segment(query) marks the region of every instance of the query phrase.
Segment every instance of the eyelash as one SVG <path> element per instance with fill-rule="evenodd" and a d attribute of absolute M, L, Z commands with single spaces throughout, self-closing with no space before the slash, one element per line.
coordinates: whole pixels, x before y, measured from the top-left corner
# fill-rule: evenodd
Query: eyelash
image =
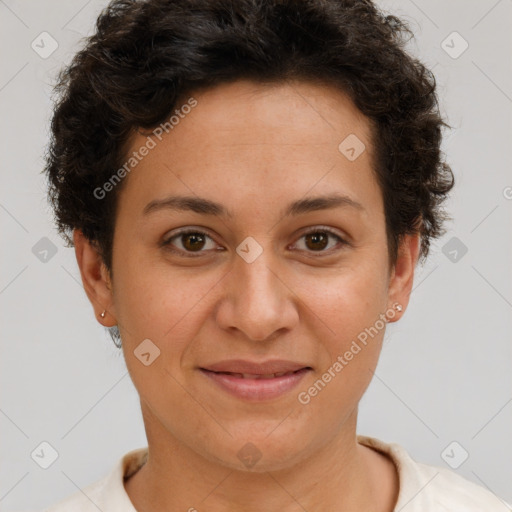
<path fill-rule="evenodd" d="M 190 234 L 196 234 L 207 237 L 214 241 L 212 237 L 207 233 L 200 230 L 186 228 L 172 235 L 171 237 L 163 241 L 161 245 L 172 252 L 181 256 L 193 258 L 196 257 L 200 257 L 202 253 L 207 252 L 202 250 L 195 253 L 189 251 L 185 251 L 172 247 L 171 242 L 175 239 L 183 235 Z M 326 233 L 337 240 L 340 245 L 339 250 L 344 246 L 350 245 L 347 241 L 342 238 L 330 228 L 320 226 L 311 229 L 305 232 L 300 236 L 299 240 L 305 236 L 317 233 Z M 331 250 L 325 251 L 307 251 L 312 253 L 316 253 L 320 255 L 314 257 L 322 257 L 322 255 L 331 255 L 333 251 L 332 247 Z"/>

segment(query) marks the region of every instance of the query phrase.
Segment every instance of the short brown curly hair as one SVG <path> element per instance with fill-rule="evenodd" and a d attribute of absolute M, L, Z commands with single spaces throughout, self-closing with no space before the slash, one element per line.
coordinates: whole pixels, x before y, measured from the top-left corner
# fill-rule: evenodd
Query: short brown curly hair
<path fill-rule="evenodd" d="M 421 233 L 420 260 L 426 259 L 431 239 L 445 234 L 442 224 L 448 217 L 440 206 L 455 183 L 451 169 L 441 158 L 442 126 L 450 127 L 440 116 L 434 75 L 424 65 L 405 51 L 406 34 L 413 35 L 405 22 L 393 15 L 385 15 L 369 0 L 113 0 L 97 19 L 96 31 L 60 75 L 55 89 L 59 96 L 55 106 L 45 168 L 49 180 L 48 197 L 54 209 L 59 232 L 72 247 L 72 229 L 79 228 L 98 249 L 110 272 L 117 199 L 122 187 L 118 186 L 101 201 L 92 192 L 108 180 L 124 160 L 124 148 L 133 130 L 151 129 L 165 121 L 176 106 L 178 99 L 192 91 L 239 79 L 250 79 L 260 83 L 283 82 L 289 79 L 321 81 L 334 85 L 347 94 L 371 123 L 375 174 L 383 194 L 390 262 L 395 263 L 401 237 L 406 234 Z"/>

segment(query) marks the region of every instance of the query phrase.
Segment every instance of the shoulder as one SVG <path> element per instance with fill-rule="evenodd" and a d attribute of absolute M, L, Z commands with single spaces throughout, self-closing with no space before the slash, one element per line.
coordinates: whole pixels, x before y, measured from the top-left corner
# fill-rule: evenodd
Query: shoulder
<path fill-rule="evenodd" d="M 97 502 L 101 502 L 101 497 L 105 492 L 108 487 L 107 482 L 109 477 L 104 477 L 104 478 L 63 499 L 44 510 L 44 512 L 63 512 L 67 511 L 72 512 L 89 512 L 98 511 L 98 507 Z"/>
<path fill-rule="evenodd" d="M 487 489 L 473 482 L 466 479 L 453 471 L 443 467 L 430 465 L 418 462 L 411 457 L 404 447 L 396 443 L 387 443 L 378 439 L 366 436 L 358 436 L 358 442 L 383 453 L 393 460 L 398 472 L 400 488 L 395 510 L 402 512 L 483 512 L 512 512 L 512 506 Z"/>
<path fill-rule="evenodd" d="M 126 478 L 135 472 L 145 463 L 148 451 L 147 447 L 130 451 L 121 457 L 110 472 L 102 478 L 51 506 L 45 509 L 44 512 L 98 512 L 98 510 L 122 510 L 128 512 L 136 512 L 124 488 L 124 478 Z"/>
<path fill-rule="evenodd" d="M 485 510 L 487 512 L 508 512 L 512 511 L 512 506 L 484 487 L 477 484 L 446 468 L 415 462 L 418 474 L 423 475 L 428 479 L 430 489 L 425 491 L 429 494 L 435 510 L 450 512 L 458 512 L 462 510 L 465 512 L 480 512 Z"/>

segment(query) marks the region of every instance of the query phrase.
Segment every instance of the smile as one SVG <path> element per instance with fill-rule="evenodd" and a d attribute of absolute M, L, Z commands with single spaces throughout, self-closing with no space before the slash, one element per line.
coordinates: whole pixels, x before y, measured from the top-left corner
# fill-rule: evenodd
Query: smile
<path fill-rule="evenodd" d="M 313 370 L 309 367 L 294 371 L 282 372 L 267 374 L 257 374 L 226 372 L 217 372 L 200 368 L 201 372 L 218 386 L 218 388 L 240 399 L 256 401 L 275 399 L 284 395 L 296 387 L 306 374 Z"/>

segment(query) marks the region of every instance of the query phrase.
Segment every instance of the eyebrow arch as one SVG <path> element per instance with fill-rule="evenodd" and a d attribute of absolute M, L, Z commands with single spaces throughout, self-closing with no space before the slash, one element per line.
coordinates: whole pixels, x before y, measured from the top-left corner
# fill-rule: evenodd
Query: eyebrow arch
<path fill-rule="evenodd" d="M 294 202 L 289 205 L 284 212 L 284 216 L 292 216 L 320 210 L 329 209 L 339 207 L 350 207 L 363 212 L 365 209 L 362 204 L 349 197 L 350 196 L 335 194 L 302 199 Z"/>
<path fill-rule="evenodd" d="M 205 198 L 190 196 L 170 196 L 160 200 L 154 200 L 147 204 L 143 211 L 143 215 L 147 215 L 153 212 L 166 209 L 178 211 L 191 211 L 204 215 L 223 216 L 231 218 L 235 216 L 230 212 L 221 204 Z M 297 200 L 288 205 L 282 214 L 283 217 L 293 216 L 315 211 L 339 207 L 351 207 L 360 211 L 365 211 L 363 205 L 347 196 L 336 194 L 321 196 Z"/>

